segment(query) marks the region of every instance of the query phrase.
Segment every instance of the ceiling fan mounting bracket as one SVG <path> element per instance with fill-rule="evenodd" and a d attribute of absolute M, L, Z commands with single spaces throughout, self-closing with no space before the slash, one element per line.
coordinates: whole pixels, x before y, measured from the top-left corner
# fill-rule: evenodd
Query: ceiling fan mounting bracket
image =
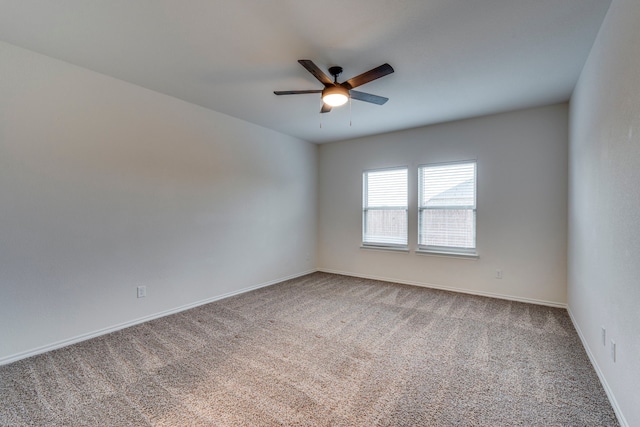
<path fill-rule="evenodd" d="M 337 84 L 337 77 L 343 72 L 343 68 L 338 66 L 333 66 L 328 69 L 328 70 L 330 74 L 334 77 L 334 79 L 336 82 Z"/>

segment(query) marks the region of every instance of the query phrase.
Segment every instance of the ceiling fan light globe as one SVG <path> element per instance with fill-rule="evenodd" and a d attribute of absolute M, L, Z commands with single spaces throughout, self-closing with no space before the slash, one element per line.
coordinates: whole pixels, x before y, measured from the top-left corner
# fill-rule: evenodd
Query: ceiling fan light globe
<path fill-rule="evenodd" d="M 323 102 L 330 106 L 335 107 L 343 105 L 348 101 L 349 97 L 349 92 L 346 88 L 339 86 L 332 86 L 324 89 L 322 93 L 322 98 Z"/>
<path fill-rule="evenodd" d="M 348 101 L 348 97 L 343 94 L 330 94 L 323 97 L 323 102 L 333 107 L 337 107 L 343 105 Z"/>

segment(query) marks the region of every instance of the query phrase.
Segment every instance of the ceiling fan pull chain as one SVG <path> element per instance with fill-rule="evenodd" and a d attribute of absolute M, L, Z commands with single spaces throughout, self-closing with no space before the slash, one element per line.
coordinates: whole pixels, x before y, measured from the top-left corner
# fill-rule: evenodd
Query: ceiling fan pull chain
<path fill-rule="evenodd" d="M 353 98 L 349 97 L 349 101 L 350 117 L 350 128 L 352 125 L 352 99 Z"/>

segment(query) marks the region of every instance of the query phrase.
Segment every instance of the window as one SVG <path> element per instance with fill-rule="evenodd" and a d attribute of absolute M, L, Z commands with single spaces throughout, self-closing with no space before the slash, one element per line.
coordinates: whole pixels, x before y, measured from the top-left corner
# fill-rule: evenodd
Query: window
<path fill-rule="evenodd" d="M 363 174 L 363 246 L 407 247 L 408 225 L 408 192 L 407 187 L 408 168 L 402 168 L 366 171 Z"/>
<path fill-rule="evenodd" d="M 419 166 L 419 202 L 418 209 L 419 224 L 418 249 L 426 251 L 475 254 L 476 244 L 476 162 L 462 162 L 454 163 Z"/>

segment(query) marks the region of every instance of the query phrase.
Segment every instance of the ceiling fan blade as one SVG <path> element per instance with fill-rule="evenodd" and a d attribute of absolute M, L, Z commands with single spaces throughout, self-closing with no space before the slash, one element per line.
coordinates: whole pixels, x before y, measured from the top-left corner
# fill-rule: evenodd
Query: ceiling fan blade
<path fill-rule="evenodd" d="M 322 93 L 322 90 L 295 90 L 293 91 L 274 91 L 274 94 L 279 95 L 286 95 L 305 94 L 309 94 Z"/>
<path fill-rule="evenodd" d="M 356 100 L 363 101 L 376 104 L 381 105 L 385 104 L 388 100 L 388 98 L 380 96 L 362 92 L 351 90 L 350 92 L 351 98 Z"/>
<path fill-rule="evenodd" d="M 350 79 L 340 84 L 348 89 L 350 89 L 357 87 L 372 81 L 385 76 L 394 72 L 394 69 L 387 63 L 382 65 L 357 76 Z"/>
<path fill-rule="evenodd" d="M 322 83 L 326 86 L 329 85 L 333 85 L 333 81 L 318 67 L 316 65 L 313 61 L 309 60 L 298 60 L 299 63 L 313 75 Z"/>
<path fill-rule="evenodd" d="M 320 113 L 327 113 L 331 111 L 332 107 L 329 105 L 325 103 L 323 103 L 323 105 L 321 109 Z"/>

